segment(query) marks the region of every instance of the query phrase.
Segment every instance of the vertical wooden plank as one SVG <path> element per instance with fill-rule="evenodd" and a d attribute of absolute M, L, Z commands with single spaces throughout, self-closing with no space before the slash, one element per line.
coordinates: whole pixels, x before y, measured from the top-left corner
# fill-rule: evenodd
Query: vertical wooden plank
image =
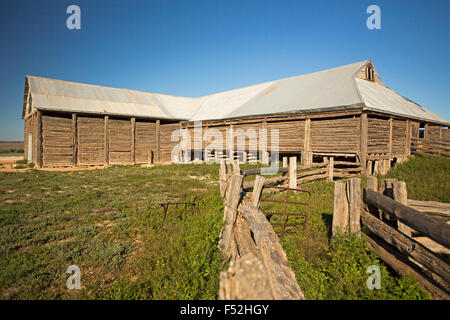
<path fill-rule="evenodd" d="M 72 136 L 73 140 L 72 153 L 72 162 L 73 166 L 76 166 L 78 163 L 78 159 L 77 155 L 78 151 L 78 143 L 77 124 L 77 114 L 73 113 L 72 116 Z"/>
<path fill-rule="evenodd" d="M 368 121 L 367 114 L 368 113 L 364 112 L 361 114 L 360 125 L 360 159 L 362 167 L 362 171 L 364 175 L 367 175 L 367 156 L 368 134 Z"/>
<path fill-rule="evenodd" d="M 302 159 L 302 165 L 307 165 L 311 164 L 311 157 L 312 159 L 310 152 L 310 133 L 311 119 L 306 117 L 305 121 L 305 125 L 304 142 L 304 147 L 301 155 Z"/>
<path fill-rule="evenodd" d="M 406 121 L 406 142 L 405 151 L 406 155 L 404 156 L 410 156 L 411 152 L 411 122 L 408 118 Z"/>
<path fill-rule="evenodd" d="M 424 128 L 424 139 L 427 140 L 429 139 L 429 124 L 427 123 L 425 123 Z"/>
<path fill-rule="evenodd" d="M 289 188 L 296 188 L 297 186 L 297 157 L 295 156 L 289 158 Z"/>
<path fill-rule="evenodd" d="M 136 121 L 135 117 L 132 117 L 131 120 L 131 161 L 133 165 L 136 164 L 136 142 L 135 135 L 136 137 L 135 131 L 136 133 Z"/>
<path fill-rule="evenodd" d="M 160 162 L 160 120 L 156 120 L 155 133 L 156 146 L 155 155 L 155 162 L 158 163 Z"/>
<path fill-rule="evenodd" d="M 367 174 L 368 176 L 372 175 L 373 169 L 373 162 L 374 161 L 371 160 L 367 161 Z"/>
<path fill-rule="evenodd" d="M 392 158 L 392 154 L 393 138 L 393 119 L 391 116 L 389 119 L 389 138 L 388 147 L 389 157 Z"/>
<path fill-rule="evenodd" d="M 104 118 L 104 163 L 105 165 L 109 165 L 109 117 L 107 114 Z"/>
<path fill-rule="evenodd" d="M 288 157 L 284 156 L 282 160 L 283 162 L 283 168 L 287 168 L 288 166 Z"/>
<path fill-rule="evenodd" d="M 227 157 L 228 163 L 232 163 L 234 159 L 234 139 L 233 126 L 231 123 L 227 132 L 228 133 L 227 140 L 228 145 L 227 146 Z"/>
<path fill-rule="evenodd" d="M 43 160 L 42 153 L 42 112 L 39 110 L 37 110 L 37 131 L 36 140 L 37 148 L 36 146 L 37 154 L 36 161 L 38 169 L 39 167 L 40 169 L 43 165 L 42 158 Z"/>
<path fill-rule="evenodd" d="M 255 181 L 251 199 L 253 205 L 259 208 L 260 203 L 260 199 L 262 190 L 265 180 L 265 179 L 263 176 L 257 175 Z"/>
<path fill-rule="evenodd" d="M 328 166 L 329 172 L 329 179 L 332 183 L 334 176 L 334 157 L 330 157 L 329 160 Z"/>
<path fill-rule="evenodd" d="M 348 180 L 347 187 L 347 196 L 349 208 L 349 228 L 351 233 L 359 234 L 360 230 L 360 221 L 361 199 L 361 178 L 352 178 Z"/>
<path fill-rule="evenodd" d="M 346 186 L 345 182 L 341 181 L 335 181 L 334 198 L 334 203 L 332 223 L 332 236 L 335 237 L 338 232 L 345 233 L 348 229 L 348 222 L 349 218 L 347 197 Z"/>

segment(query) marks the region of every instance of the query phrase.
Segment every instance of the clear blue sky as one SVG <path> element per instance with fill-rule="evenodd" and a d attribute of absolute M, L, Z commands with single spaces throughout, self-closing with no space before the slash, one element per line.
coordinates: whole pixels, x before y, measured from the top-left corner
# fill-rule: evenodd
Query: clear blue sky
<path fill-rule="evenodd" d="M 23 122 L 21 113 L 25 74 L 35 75 L 86 83 L 195 97 L 262 82 L 321 70 L 371 58 L 384 83 L 401 94 L 449 120 L 450 77 L 449 54 L 450 1 L 374 1 L 357 0 L 331 1 L 249 1 L 215 0 L 80 1 L 28 1 L 8 0 L 0 4 L 0 140 L 23 140 Z M 66 9 L 72 3 L 81 7 L 81 30 L 67 30 L 66 25 Z M 366 26 L 366 9 L 371 3 L 381 7 L 381 30 L 369 30 Z"/>

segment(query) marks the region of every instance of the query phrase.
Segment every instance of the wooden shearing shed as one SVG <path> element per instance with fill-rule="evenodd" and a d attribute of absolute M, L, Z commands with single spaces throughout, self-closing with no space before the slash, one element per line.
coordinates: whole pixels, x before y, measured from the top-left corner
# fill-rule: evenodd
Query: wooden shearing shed
<path fill-rule="evenodd" d="M 367 60 L 327 70 L 264 83 L 196 98 L 192 98 L 91 85 L 26 75 L 22 117 L 24 121 L 25 158 L 39 167 L 79 166 L 173 162 L 173 149 L 179 146 L 179 159 L 194 158 L 206 154 L 208 158 L 216 159 L 225 157 L 229 146 L 223 145 L 223 150 L 215 150 L 210 153 L 204 138 L 194 141 L 195 128 L 200 120 L 202 128 L 215 129 L 232 142 L 233 150 L 227 157 L 240 157 L 242 161 L 257 160 L 256 150 L 259 145 L 248 136 L 249 129 L 267 129 L 267 157 L 261 161 L 268 161 L 271 151 L 271 130 L 278 129 L 278 155 L 297 155 L 305 165 L 317 158 L 330 157 L 345 157 L 361 163 L 364 171 L 371 173 L 375 164 L 389 166 L 392 161 L 402 161 L 410 155 L 412 140 L 419 138 L 446 143 L 450 142 L 447 120 L 402 96 L 386 86 L 376 71 L 371 61 Z M 190 136 L 190 149 L 182 146 L 179 140 Z M 244 149 L 236 150 L 239 138 L 246 140 Z M 181 134 L 173 135 L 178 129 Z"/>

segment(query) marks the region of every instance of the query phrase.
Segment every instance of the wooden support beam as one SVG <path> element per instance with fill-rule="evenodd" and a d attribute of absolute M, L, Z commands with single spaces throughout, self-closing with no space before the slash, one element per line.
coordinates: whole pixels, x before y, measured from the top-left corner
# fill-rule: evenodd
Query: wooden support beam
<path fill-rule="evenodd" d="M 311 164 L 312 156 L 311 158 L 312 153 L 310 151 L 310 143 L 311 129 L 310 131 L 311 119 L 306 117 L 305 122 L 304 143 L 304 145 L 303 150 L 301 154 L 302 165 L 306 166 L 307 165 Z"/>
<path fill-rule="evenodd" d="M 131 161 L 133 165 L 136 164 L 136 142 L 135 144 L 136 138 L 136 133 L 135 135 L 136 129 L 136 121 L 135 117 L 132 117 L 131 120 Z"/>
<path fill-rule="evenodd" d="M 364 112 L 361 114 L 360 125 L 360 160 L 362 167 L 363 174 L 367 175 L 367 162 L 366 164 L 367 156 L 368 134 L 368 121 L 367 114 L 368 113 Z"/>
<path fill-rule="evenodd" d="M 364 191 L 364 202 L 369 205 L 379 208 L 401 222 L 424 234 L 433 240 L 450 249 L 450 225 L 441 220 L 429 217 L 409 207 L 381 194 L 366 188 Z"/>
<path fill-rule="evenodd" d="M 43 164 L 43 157 L 42 152 L 43 148 L 42 133 L 42 112 L 39 110 L 37 110 L 37 135 L 36 139 L 37 151 L 36 163 L 38 168 L 42 168 Z"/>
<path fill-rule="evenodd" d="M 388 147 L 389 157 L 392 158 L 392 154 L 393 140 L 393 119 L 391 116 L 389 119 L 389 138 Z"/>
<path fill-rule="evenodd" d="M 109 165 L 109 117 L 107 114 L 104 118 L 104 165 Z"/>
<path fill-rule="evenodd" d="M 289 158 L 289 187 L 292 188 L 296 188 L 297 186 L 297 157 L 294 156 Z"/>
<path fill-rule="evenodd" d="M 156 163 L 160 163 L 160 120 L 156 120 L 155 129 L 155 142 L 156 147 L 155 154 L 155 161 Z"/>
<path fill-rule="evenodd" d="M 72 146 L 72 165 L 75 166 L 78 164 L 77 151 L 78 153 L 78 143 L 77 124 L 77 115 L 78 114 L 74 113 L 72 115 L 72 141 L 73 139 Z"/>
<path fill-rule="evenodd" d="M 328 170 L 329 176 L 329 180 L 332 182 L 334 178 L 334 157 L 330 157 L 329 161 Z"/>
<path fill-rule="evenodd" d="M 408 118 L 406 121 L 406 143 L 405 150 L 406 156 L 410 156 L 411 154 L 411 122 Z"/>

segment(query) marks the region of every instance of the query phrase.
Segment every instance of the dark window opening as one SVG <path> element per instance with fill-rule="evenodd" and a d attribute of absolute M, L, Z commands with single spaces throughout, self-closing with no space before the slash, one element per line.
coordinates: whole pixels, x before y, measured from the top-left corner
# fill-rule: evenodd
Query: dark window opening
<path fill-rule="evenodd" d="M 370 81 L 374 81 L 375 79 L 374 74 L 374 70 L 372 66 L 367 66 L 366 71 L 366 79 Z"/>

